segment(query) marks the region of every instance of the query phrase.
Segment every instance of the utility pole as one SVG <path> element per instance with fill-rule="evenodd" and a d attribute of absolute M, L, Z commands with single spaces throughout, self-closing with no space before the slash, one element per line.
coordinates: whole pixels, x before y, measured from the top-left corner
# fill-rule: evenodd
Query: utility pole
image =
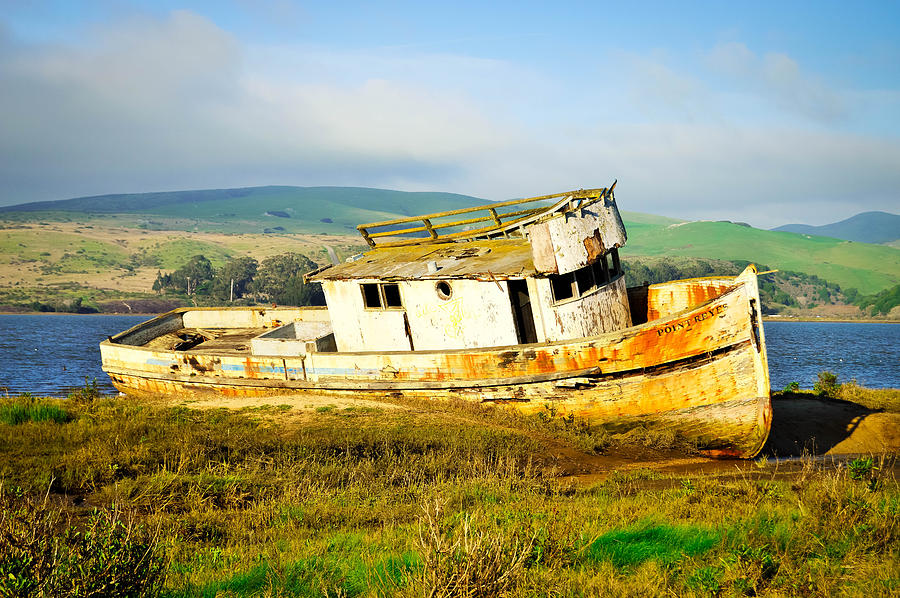
<path fill-rule="evenodd" d="M 234 278 L 231 278 L 230 291 L 230 302 L 233 302 L 234 296 Z"/>

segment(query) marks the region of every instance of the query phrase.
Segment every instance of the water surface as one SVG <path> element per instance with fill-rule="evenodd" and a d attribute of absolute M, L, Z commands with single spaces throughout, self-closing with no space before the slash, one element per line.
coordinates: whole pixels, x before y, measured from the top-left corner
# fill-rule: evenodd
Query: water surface
<path fill-rule="evenodd" d="M 86 380 L 96 379 L 99 386 L 106 392 L 114 391 L 107 375 L 101 370 L 99 343 L 107 337 L 147 320 L 149 316 L 117 316 L 64 314 L 42 315 L 0 315 L 0 392 L 16 393 L 29 392 L 35 395 L 65 395 L 74 387 L 83 386 Z"/>
<path fill-rule="evenodd" d="M 37 395 L 62 395 L 94 378 L 104 391 L 113 392 L 108 376 L 100 368 L 99 341 L 149 318 L 145 316 L 59 315 L 0 315 L 0 392 L 12 394 L 27 392 Z M 812 388 L 820 371 L 828 370 L 837 374 L 840 382 L 855 379 L 864 386 L 900 388 L 900 324 L 860 323 L 776 322 L 766 321 L 764 326 L 769 354 L 771 384 L 775 391 L 795 380 L 804 388 Z"/>
<path fill-rule="evenodd" d="M 820 371 L 827 370 L 837 374 L 839 382 L 846 382 L 854 379 L 863 386 L 878 388 L 900 388 L 900 324 L 879 323 L 809 322 L 782 322 L 765 321 L 764 328 L 768 351 L 772 390 L 780 390 L 794 380 L 803 388 L 812 388 Z"/>

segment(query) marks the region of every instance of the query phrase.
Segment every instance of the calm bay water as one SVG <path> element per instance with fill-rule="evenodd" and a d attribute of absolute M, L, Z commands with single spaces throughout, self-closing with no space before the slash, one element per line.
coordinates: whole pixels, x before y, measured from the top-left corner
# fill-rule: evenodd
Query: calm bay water
<path fill-rule="evenodd" d="M 106 392 L 114 392 L 108 377 L 101 369 L 99 343 L 107 337 L 147 320 L 148 316 L 55 315 L 0 315 L 0 392 L 16 393 L 29 392 L 35 395 L 67 395 L 71 388 L 85 385 L 85 379 L 96 378 L 98 385 Z"/>
<path fill-rule="evenodd" d="M 98 343 L 105 338 L 145 320 L 146 316 L 40 315 L 0 315 L 0 392 L 12 394 L 27 392 L 37 395 L 63 395 L 94 377 L 105 392 L 113 392 L 108 377 L 101 370 Z M 822 369 L 837 373 L 840 382 L 855 379 L 864 386 L 900 388 L 900 324 L 777 322 L 768 321 L 764 325 L 768 348 L 772 389 L 779 390 L 795 380 L 804 388 L 811 388 Z"/>
<path fill-rule="evenodd" d="M 793 381 L 799 382 L 802 388 L 812 388 L 820 371 L 827 370 L 837 374 L 839 383 L 854 379 L 863 386 L 878 388 L 900 388 L 900 324 L 825 322 L 779 322 L 765 321 L 764 328 L 768 350 L 771 386 L 773 390 L 780 390 Z"/>

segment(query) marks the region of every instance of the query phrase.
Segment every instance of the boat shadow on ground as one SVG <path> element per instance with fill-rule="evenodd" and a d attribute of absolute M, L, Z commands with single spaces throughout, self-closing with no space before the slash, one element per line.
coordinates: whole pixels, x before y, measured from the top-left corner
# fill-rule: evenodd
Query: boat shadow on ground
<path fill-rule="evenodd" d="M 626 449 L 605 455 L 579 455 L 580 459 L 561 460 L 561 471 L 581 483 L 603 482 L 616 472 L 623 473 L 650 470 L 669 476 L 702 474 L 724 479 L 734 477 L 768 478 L 774 475 L 791 477 L 802 473 L 805 463 L 818 463 L 817 467 L 842 467 L 844 463 L 860 455 L 883 455 L 886 459 L 884 469 L 896 473 L 898 461 L 890 456 L 900 454 L 900 413 L 873 410 L 856 403 L 833 399 L 810 398 L 806 395 L 786 394 L 772 400 L 773 416 L 769 439 L 755 460 L 714 459 L 673 452 Z M 635 482 L 641 489 L 672 487 L 677 483 L 673 478 Z"/>
<path fill-rule="evenodd" d="M 870 409 L 858 404 L 842 400 L 801 398 L 789 395 L 772 401 L 773 417 L 769 438 L 760 455 L 764 457 L 788 458 L 808 455 L 880 453 L 900 451 L 900 414 Z"/>

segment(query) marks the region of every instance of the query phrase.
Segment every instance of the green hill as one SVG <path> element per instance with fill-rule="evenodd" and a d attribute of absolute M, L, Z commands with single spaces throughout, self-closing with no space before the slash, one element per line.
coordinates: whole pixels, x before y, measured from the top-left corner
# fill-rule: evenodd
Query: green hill
<path fill-rule="evenodd" d="M 478 198 L 450 193 L 397 191 L 348 187 L 270 187 L 111 195 L 32 203 L 0 208 L 0 218 L 9 222 L 64 221 L 90 221 L 100 227 L 110 225 L 125 228 L 248 234 L 270 233 L 272 239 L 294 233 L 323 233 L 356 237 L 356 226 L 361 223 L 480 205 L 488 202 Z M 768 231 L 728 222 L 688 222 L 666 217 L 623 211 L 629 243 L 623 255 L 672 256 L 754 261 L 778 269 L 807 273 L 847 288 L 857 288 L 862 294 L 872 294 L 900 283 L 900 251 L 896 248 L 786 232 Z M 216 262 L 231 254 L 225 249 L 168 246 L 164 249 L 148 247 L 131 261 L 138 264 L 172 267 L 189 254 L 203 253 Z M 89 270 L 78 261 L 85 259 L 72 244 L 69 260 L 60 271 Z M 10 256 L 32 245 L 8 236 Z M 110 257 L 98 254 L 96 268 Z M 48 251 L 34 246 L 30 252 Z"/>
<path fill-rule="evenodd" d="M 900 283 L 900 251 L 890 247 L 784 232 L 768 231 L 726 222 L 687 222 L 664 226 L 643 225 L 637 235 L 626 220 L 629 235 L 625 255 L 640 255 L 657 256 L 666 255 L 752 261 L 777 269 L 797 271 L 815 275 L 846 288 L 856 288 L 864 294 L 870 294 Z"/>
<path fill-rule="evenodd" d="M 820 226 L 813 226 L 802 224 L 789 224 L 771 230 L 830 237 L 859 242 L 881 244 L 894 242 L 900 239 L 900 215 L 876 211 L 861 213 L 839 222 Z"/>
<path fill-rule="evenodd" d="M 118 223 L 152 229 L 187 230 L 244 233 L 270 232 L 343 234 L 355 232 L 357 224 L 431 212 L 463 208 L 488 203 L 482 199 L 451 193 L 429 192 L 409 192 L 353 187 L 303 187 L 270 186 L 238 189 L 205 190 L 94 196 L 0 207 L 0 218 L 23 221 L 43 220 L 64 220 L 87 217 L 98 218 L 115 217 Z"/>

